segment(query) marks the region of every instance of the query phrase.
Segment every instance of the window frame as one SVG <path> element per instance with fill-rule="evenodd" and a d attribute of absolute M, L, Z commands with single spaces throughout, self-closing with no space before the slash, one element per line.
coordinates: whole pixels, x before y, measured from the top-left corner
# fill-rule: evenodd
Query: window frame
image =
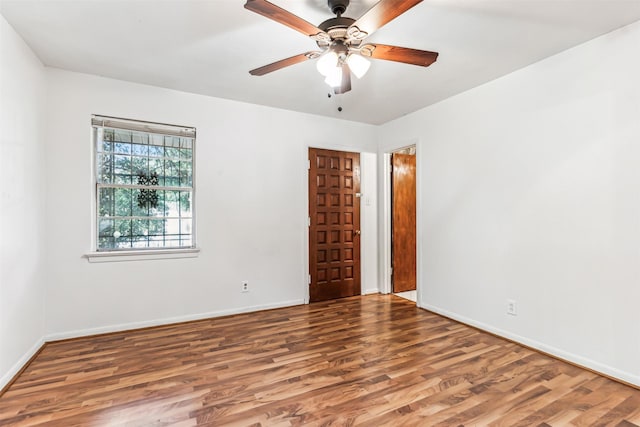
<path fill-rule="evenodd" d="M 84 255 L 91 262 L 100 262 L 197 257 L 200 250 L 197 246 L 196 203 L 196 127 L 174 125 L 163 123 L 99 115 L 93 114 L 91 118 L 91 153 L 92 157 L 91 168 L 92 195 L 91 212 L 91 251 Z M 187 187 L 191 192 L 191 246 L 124 248 L 98 248 L 99 238 L 98 226 L 99 222 L 99 188 L 105 188 L 104 184 L 98 182 L 98 133 L 101 128 L 125 130 L 167 136 L 175 136 L 192 138 L 191 157 L 191 186 Z"/>

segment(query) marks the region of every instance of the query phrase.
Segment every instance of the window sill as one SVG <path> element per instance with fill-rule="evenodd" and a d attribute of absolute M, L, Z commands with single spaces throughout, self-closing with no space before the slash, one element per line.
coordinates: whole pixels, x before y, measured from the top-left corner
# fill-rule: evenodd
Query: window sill
<path fill-rule="evenodd" d="M 199 256 L 200 248 L 185 248 L 183 249 L 169 249 L 147 250 L 125 251 L 99 252 L 91 252 L 83 256 L 91 263 L 116 262 L 129 261 L 137 261 L 150 260 L 167 259 L 194 258 Z"/>

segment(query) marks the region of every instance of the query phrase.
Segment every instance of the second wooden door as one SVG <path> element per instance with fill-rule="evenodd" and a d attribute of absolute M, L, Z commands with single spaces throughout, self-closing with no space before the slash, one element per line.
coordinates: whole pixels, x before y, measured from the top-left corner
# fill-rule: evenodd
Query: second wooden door
<path fill-rule="evenodd" d="M 393 153 L 392 158 L 392 273 L 393 292 L 402 292 L 416 289 L 416 155 Z"/>

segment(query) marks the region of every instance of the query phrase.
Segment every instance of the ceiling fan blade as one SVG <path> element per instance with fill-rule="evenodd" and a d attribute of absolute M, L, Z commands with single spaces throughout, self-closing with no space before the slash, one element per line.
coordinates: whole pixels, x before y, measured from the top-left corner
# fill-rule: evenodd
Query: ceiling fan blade
<path fill-rule="evenodd" d="M 308 36 L 315 36 L 319 34 L 326 34 L 314 25 L 280 7 L 265 0 L 247 0 L 247 1 L 244 7 L 249 10 L 254 12 L 287 26 Z"/>
<path fill-rule="evenodd" d="M 363 50 L 370 46 L 374 48 L 370 55 L 372 58 L 400 62 L 426 67 L 430 65 L 436 61 L 438 56 L 438 52 L 427 51 L 409 48 L 394 46 L 379 44 L 371 44 L 364 47 Z"/>
<path fill-rule="evenodd" d="M 405 12 L 424 0 L 381 0 L 370 9 L 354 23 L 351 25 L 350 29 L 355 27 L 362 32 L 367 33 L 363 36 L 358 37 L 360 38 L 369 35 L 389 22 Z"/>
<path fill-rule="evenodd" d="M 280 69 L 303 62 L 307 60 L 312 59 L 318 56 L 320 52 L 308 52 L 302 54 L 296 55 L 261 67 L 251 70 L 249 73 L 256 76 L 261 76 Z"/>
<path fill-rule="evenodd" d="M 335 94 L 342 94 L 347 92 L 351 90 L 351 73 L 349 68 L 347 64 L 342 64 L 342 81 L 340 87 L 335 88 L 334 91 Z"/>

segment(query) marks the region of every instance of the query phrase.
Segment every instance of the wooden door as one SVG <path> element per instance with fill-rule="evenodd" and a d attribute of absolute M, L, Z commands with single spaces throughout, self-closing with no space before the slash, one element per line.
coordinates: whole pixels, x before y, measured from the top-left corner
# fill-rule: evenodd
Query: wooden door
<path fill-rule="evenodd" d="M 392 158 L 392 269 L 393 292 L 401 292 L 416 289 L 416 155 L 393 153 Z"/>
<path fill-rule="evenodd" d="M 360 200 L 357 196 L 360 190 L 360 158 L 359 153 L 344 152 L 309 148 L 309 214 L 310 218 L 309 231 L 310 284 L 309 293 L 311 302 L 333 299 L 361 294 L 360 273 Z"/>

